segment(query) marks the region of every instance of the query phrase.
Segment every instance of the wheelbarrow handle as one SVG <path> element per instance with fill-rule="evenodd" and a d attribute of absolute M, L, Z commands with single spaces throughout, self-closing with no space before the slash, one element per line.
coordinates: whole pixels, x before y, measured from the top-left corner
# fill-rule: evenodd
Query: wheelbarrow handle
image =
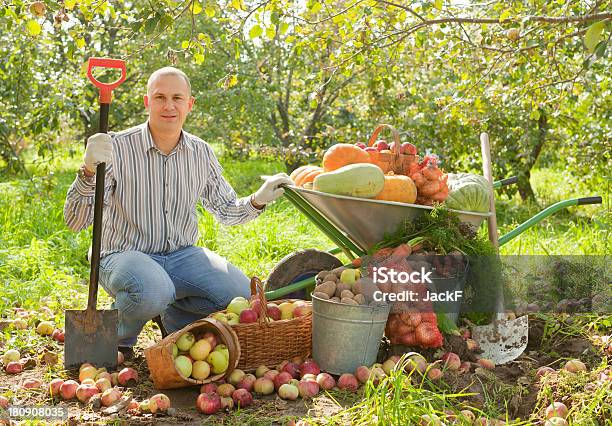
<path fill-rule="evenodd" d="M 108 125 L 110 105 L 112 98 L 112 91 L 120 85 L 126 79 L 126 69 L 124 60 L 104 58 L 90 58 L 88 62 L 87 76 L 99 90 L 100 115 L 99 124 L 99 133 L 108 133 Z M 96 310 L 98 287 L 101 244 L 102 220 L 106 165 L 105 163 L 99 163 L 96 168 L 96 175 L 94 207 L 91 264 L 87 310 Z M 112 68 L 121 69 L 121 77 L 112 83 L 104 83 L 99 81 L 93 76 L 92 71 L 93 67 Z"/>
<path fill-rule="evenodd" d="M 602 197 L 600 196 L 593 196 L 589 197 L 577 198 L 577 205 L 599 204 L 602 204 Z"/>
<path fill-rule="evenodd" d="M 498 188 L 509 185 L 514 184 L 518 182 L 518 178 L 517 176 L 514 176 L 494 182 L 493 186 L 494 188 Z"/>

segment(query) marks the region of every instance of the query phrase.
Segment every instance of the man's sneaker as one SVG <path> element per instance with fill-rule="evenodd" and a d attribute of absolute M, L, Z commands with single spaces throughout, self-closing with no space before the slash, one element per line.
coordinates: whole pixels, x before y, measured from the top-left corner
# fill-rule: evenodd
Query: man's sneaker
<path fill-rule="evenodd" d="M 154 318 L 151 320 L 155 323 L 156 323 L 160 330 L 163 339 L 164 338 L 168 335 L 168 334 L 163 324 L 160 316 L 159 315 Z"/>
<path fill-rule="evenodd" d="M 132 361 L 134 357 L 134 352 L 132 347 L 124 346 L 119 346 L 118 349 L 124 356 L 124 360 L 127 361 Z"/>

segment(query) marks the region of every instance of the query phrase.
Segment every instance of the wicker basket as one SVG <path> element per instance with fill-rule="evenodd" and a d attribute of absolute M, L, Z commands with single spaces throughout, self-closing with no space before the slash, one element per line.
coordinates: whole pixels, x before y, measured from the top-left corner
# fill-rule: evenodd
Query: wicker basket
<path fill-rule="evenodd" d="M 230 374 L 236 368 L 241 355 L 241 351 L 237 336 L 229 325 L 219 321 L 209 318 L 204 318 L 190 324 L 179 330 L 170 334 L 157 343 L 147 348 L 144 352 L 148 366 L 155 388 L 160 389 L 170 389 L 203 384 L 219 380 Z M 228 369 L 223 373 L 210 376 L 203 380 L 196 380 L 192 378 L 184 376 L 177 371 L 174 365 L 174 360 L 172 356 L 172 346 L 181 335 L 188 331 L 199 333 L 209 331 L 214 332 L 220 339 L 220 343 L 227 345 L 229 352 L 229 360 Z"/>
<path fill-rule="evenodd" d="M 388 124 L 378 124 L 368 142 L 368 146 L 373 146 L 376 141 L 379 134 L 383 129 L 387 128 L 391 130 L 394 143 L 393 153 L 388 153 L 369 151 L 370 158 L 373 164 L 377 165 L 382 169 L 385 174 L 392 171 L 396 174 L 409 175 L 415 170 L 418 163 L 418 158 L 416 155 L 400 154 L 401 145 L 399 133 L 394 127 Z"/>
<path fill-rule="evenodd" d="M 269 318 L 267 311 L 267 302 L 262 282 L 255 276 L 251 281 L 251 289 L 252 299 L 257 297 L 261 301 L 262 311 L 257 322 L 236 324 L 231 326 L 238 338 L 241 350 L 241 355 L 237 367 L 244 370 L 254 369 L 262 365 L 273 367 L 285 360 L 289 360 L 295 357 L 305 358 L 311 355 L 312 335 L 312 313 L 296 318 L 275 321 Z M 293 302 L 300 299 L 283 299 L 273 301 L 279 304 L 283 302 Z M 305 302 L 310 305 L 310 301 Z"/>

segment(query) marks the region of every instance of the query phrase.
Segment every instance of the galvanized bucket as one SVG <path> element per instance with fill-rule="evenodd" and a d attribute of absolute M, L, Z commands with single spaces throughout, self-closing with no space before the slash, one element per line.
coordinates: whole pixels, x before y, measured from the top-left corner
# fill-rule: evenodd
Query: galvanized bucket
<path fill-rule="evenodd" d="M 376 360 L 379 347 L 385 328 L 390 309 L 390 305 L 367 306 L 361 305 L 357 306 L 338 303 L 312 296 L 313 315 L 312 322 L 312 354 L 322 370 L 333 374 L 354 373 L 357 367 L 362 365 L 371 366 Z"/>

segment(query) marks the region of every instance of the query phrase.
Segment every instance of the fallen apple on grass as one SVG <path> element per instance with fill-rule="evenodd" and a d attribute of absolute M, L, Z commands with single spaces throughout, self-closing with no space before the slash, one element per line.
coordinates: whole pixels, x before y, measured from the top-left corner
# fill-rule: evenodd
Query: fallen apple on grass
<path fill-rule="evenodd" d="M 64 380 L 60 378 L 53 378 L 49 384 L 49 394 L 51 398 L 56 398 L 60 396 L 60 390 L 61 386 L 64 382 Z"/>
<path fill-rule="evenodd" d="M 304 399 L 312 398 L 318 394 L 320 387 L 316 381 L 308 380 L 303 380 L 299 382 L 298 387 L 299 395 Z"/>
<path fill-rule="evenodd" d="M 79 374 L 79 380 L 81 383 L 86 379 L 95 379 L 98 373 L 98 370 L 93 366 L 89 365 L 84 367 L 80 369 Z"/>
<path fill-rule="evenodd" d="M 57 341 L 60 342 L 64 342 L 65 338 L 64 332 L 60 329 L 54 329 L 51 335 L 52 339 Z"/>
<path fill-rule="evenodd" d="M 81 383 L 82 384 L 94 385 L 95 387 L 95 380 L 91 378 L 86 378 L 88 379 L 84 379 Z"/>
<path fill-rule="evenodd" d="M 127 387 L 136 385 L 138 382 L 138 373 L 132 368 L 123 368 L 118 374 L 118 382 L 121 386 L 125 386 Z"/>
<path fill-rule="evenodd" d="M 80 384 L 73 380 L 66 380 L 60 387 L 60 394 L 63 400 L 70 400 L 75 398 L 76 396 L 76 391 L 79 385 Z"/>
<path fill-rule="evenodd" d="M 232 393 L 232 398 L 234 402 L 239 408 L 243 408 L 248 406 L 252 404 L 253 398 L 251 393 L 245 389 L 237 389 Z"/>
<path fill-rule="evenodd" d="M 203 384 L 200 388 L 200 392 L 198 393 L 217 393 L 218 387 L 218 385 L 216 383 L 212 382 L 208 383 Z"/>
<path fill-rule="evenodd" d="M 263 377 L 266 372 L 270 370 L 267 366 L 263 365 L 262 365 L 256 368 L 255 375 L 257 378 Z"/>
<path fill-rule="evenodd" d="M 292 362 L 288 362 L 283 366 L 282 371 L 289 373 L 294 379 L 296 379 L 300 377 L 300 367 L 296 364 Z"/>
<path fill-rule="evenodd" d="M 22 384 L 22 388 L 27 389 L 34 389 L 39 388 L 43 385 L 43 381 L 39 379 L 35 378 L 29 378 L 24 380 Z"/>
<path fill-rule="evenodd" d="M 568 422 L 564 418 L 558 417 L 552 417 L 548 419 L 547 419 L 544 425 L 545 426 L 568 426 Z"/>
<path fill-rule="evenodd" d="M 206 393 L 198 395 L 196 402 L 196 408 L 201 412 L 208 415 L 213 414 L 220 410 L 221 406 L 221 401 L 219 395 L 214 393 Z"/>
<path fill-rule="evenodd" d="M 47 335 L 51 335 L 53 332 L 55 328 L 51 322 L 46 321 L 42 321 L 37 325 L 36 330 L 36 332 L 40 335 L 46 336 Z"/>
<path fill-rule="evenodd" d="M 231 397 L 233 393 L 236 389 L 235 386 L 230 383 L 223 383 L 217 387 L 217 391 L 216 393 L 224 397 Z"/>
<path fill-rule="evenodd" d="M 283 384 L 286 384 L 290 382 L 293 378 L 290 374 L 284 371 L 282 372 L 281 372 L 277 375 L 276 376 L 273 381 L 276 389 L 278 393 L 278 391 Z"/>
<path fill-rule="evenodd" d="M 456 353 L 450 352 L 446 352 L 446 353 L 442 355 L 441 359 L 443 362 L 443 366 L 444 368 L 449 370 L 456 371 L 461 367 L 461 361 L 459 357 Z"/>
<path fill-rule="evenodd" d="M 9 363 L 15 361 L 19 361 L 20 357 L 20 353 L 18 350 L 14 349 L 9 349 L 4 353 L 2 358 L 2 362 L 5 366 Z"/>
<path fill-rule="evenodd" d="M 327 390 L 329 390 L 335 387 L 336 385 L 335 379 L 329 374 L 327 373 L 321 373 L 317 375 L 316 380 L 320 387 L 320 389 Z"/>
<path fill-rule="evenodd" d="M 355 371 L 355 376 L 360 383 L 365 384 L 370 378 L 370 373 L 371 375 L 370 369 L 366 366 L 359 366 Z"/>
<path fill-rule="evenodd" d="M 554 402 L 548 406 L 545 411 L 545 415 L 547 419 L 554 417 L 559 417 L 565 419 L 567 416 L 569 411 L 567 407 L 564 403 L 558 402 Z"/>
<path fill-rule="evenodd" d="M 575 373 L 579 371 L 587 372 L 588 370 L 586 366 L 583 362 L 578 359 L 574 359 L 567 361 L 563 368 L 565 370 L 571 373 Z"/>
<path fill-rule="evenodd" d="M 256 379 L 253 386 L 254 391 L 259 394 L 264 395 L 269 395 L 273 393 L 275 389 L 273 381 L 263 377 L 261 377 Z"/>
<path fill-rule="evenodd" d="M 245 389 L 250 392 L 252 392 L 253 388 L 254 385 L 257 379 L 254 375 L 250 374 L 246 374 L 238 384 L 236 387 L 238 389 Z"/>
<path fill-rule="evenodd" d="M 278 396 L 283 399 L 288 400 L 295 400 L 299 397 L 299 392 L 298 387 L 292 384 L 286 383 L 282 385 L 281 385 L 279 389 L 278 390 Z"/>
<path fill-rule="evenodd" d="M 349 373 L 343 373 L 339 378 L 337 382 L 338 389 L 347 390 L 353 392 L 357 391 L 359 387 L 359 383 L 355 376 Z"/>
<path fill-rule="evenodd" d="M 99 389 L 95 385 L 87 384 L 80 384 L 76 390 L 76 397 L 80 402 L 85 403 L 94 395 L 99 393 Z"/>
<path fill-rule="evenodd" d="M 235 403 L 231 396 L 221 396 L 220 398 L 221 404 L 221 408 L 222 410 L 231 411 L 234 407 Z"/>
<path fill-rule="evenodd" d="M 6 363 L 5 369 L 6 373 L 11 374 L 18 374 L 22 372 L 23 370 L 23 364 L 17 361 L 12 361 L 7 364 Z"/>
<path fill-rule="evenodd" d="M 103 377 L 96 380 L 95 384 L 101 393 L 102 392 L 106 391 L 108 389 L 112 388 L 112 384 L 110 380 L 105 377 Z"/>
<path fill-rule="evenodd" d="M 171 407 L 171 402 L 168 396 L 164 394 L 160 393 L 161 394 L 156 394 L 149 398 L 149 409 L 152 414 L 155 414 L 159 412 L 165 412 Z"/>
<path fill-rule="evenodd" d="M 309 361 L 304 361 L 300 366 L 299 368 L 300 374 L 302 377 L 307 374 L 312 374 L 316 376 L 317 375 L 321 372 L 320 368 L 317 363 L 313 360 L 307 360 Z"/>
<path fill-rule="evenodd" d="M 5 409 L 7 409 L 10 403 L 9 399 L 8 398 L 4 396 L 0 396 L 0 408 Z"/>
<path fill-rule="evenodd" d="M 11 323 L 12 327 L 17 330 L 23 330 L 27 328 L 27 323 L 24 319 L 20 318 L 17 318 Z"/>
<path fill-rule="evenodd" d="M 102 392 L 101 398 L 101 402 L 103 406 L 108 407 L 112 405 L 118 401 L 122 396 L 122 394 L 120 390 L 116 388 L 109 388 Z"/>

